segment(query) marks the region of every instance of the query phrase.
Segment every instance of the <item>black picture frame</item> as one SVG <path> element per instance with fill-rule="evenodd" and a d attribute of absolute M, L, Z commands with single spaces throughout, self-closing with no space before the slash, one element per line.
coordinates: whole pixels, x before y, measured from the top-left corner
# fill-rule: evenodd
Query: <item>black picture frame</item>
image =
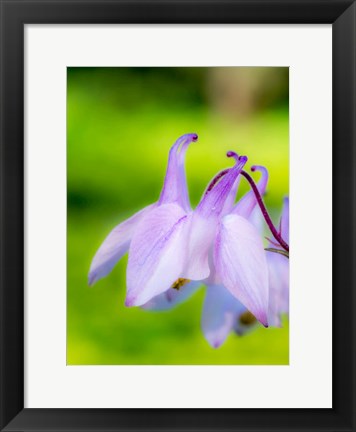
<path fill-rule="evenodd" d="M 355 130 L 356 8 L 354 0 L 222 0 L 165 1 L 155 0 L 142 1 L 98 0 L 0 0 L 1 26 L 1 122 L 0 126 L 1 140 L 1 250 L 0 273 L 1 277 L 0 296 L 1 317 L 0 358 L 0 430 L 5 431 L 40 431 L 49 430 L 64 431 L 91 430 L 190 431 L 197 430 L 272 431 L 276 430 L 333 431 L 356 431 L 356 357 L 355 346 L 356 325 L 355 265 L 355 230 L 356 210 L 355 189 L 356 155 Z M 332 24 L 333 74 L 333 191 L 333 409 L 63 409 L 24 409 L 24 25 L 31 23 L 45 24 L 58 23 L 198 23 L 274 23 Z"/>

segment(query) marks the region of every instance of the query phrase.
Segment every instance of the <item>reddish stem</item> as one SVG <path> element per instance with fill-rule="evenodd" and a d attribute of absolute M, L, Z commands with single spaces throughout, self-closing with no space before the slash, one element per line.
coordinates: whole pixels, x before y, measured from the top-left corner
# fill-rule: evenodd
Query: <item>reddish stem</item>
<path fill-rule="evenodd" d="M 282 248 L 289 252 L 289 246 L 283 239 L 273 224 L 273 223 L 264 204 L 261 196 L 258 189 L 251 176 L 246 172 L 242 170 L 241 173 L 248 181 L 255 195 L 258 204 L 261 210 L 263 216 L 273 236 L 278 242 Z"/>

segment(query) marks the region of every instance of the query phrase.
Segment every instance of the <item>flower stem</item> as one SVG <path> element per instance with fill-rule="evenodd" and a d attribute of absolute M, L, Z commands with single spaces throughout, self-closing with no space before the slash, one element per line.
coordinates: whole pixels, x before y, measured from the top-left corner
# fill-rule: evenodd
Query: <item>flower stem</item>
<path fill-rule="evenodd" d="M 273 236 L 281 246 L 284 249 L 289 252 L 289 246 L 283 239 L 273 224 L 273 223 L 264 204 L 261 196 L 258 189 L 251 176 L 246 172 L 242 170 L 241 173 L 248 181 L 255 195 L 258 204 L 261 210 L 263 216 Z"/>

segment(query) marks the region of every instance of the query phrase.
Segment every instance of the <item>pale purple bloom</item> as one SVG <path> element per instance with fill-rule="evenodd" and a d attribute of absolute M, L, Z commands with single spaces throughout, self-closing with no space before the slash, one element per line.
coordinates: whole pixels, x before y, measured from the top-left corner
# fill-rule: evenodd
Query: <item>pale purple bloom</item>
<path fill-rule="evenodd" d="M 148 215 L 155 209 L 164 204 L 171 204 L 180 208 L 184 211 L 188 211 L 190 207 L 188 196 L 184 166 L 184 161 L 187 148 L 190 143 L 198 139 L 197 134 L 186 134 L 179 138 L 170 149 L 167 170 L 162 191 L 158 202 L 148 206 L 117 226 L 111 231 L 102 244 L 93 259 L 91 265 L 89 273 L 89 285 L 92 285 L 101 278 L 107 275 L 121 258 L 128 250 L 133 236 L 143 218 Z"/>
<path fill-rule="evenodd" d="M 231 272 L 230 280 L 216 265 L 215 275 L 207 280 L 207 291 L 202 314 L 202 327 L 204 335 L 212 347 L 217 348 L 223 343 L 228 335 L 233 331 L 243 335 L 253 322 L 253 316 L 250 322 L 244 323 L 241 318 L 248 317 L 250 311 L 263 325 L 268 326 L 266 315 L 266 304 L 268 304 L 268 272 L 259 227 L 256 227 L 256 199 L 252 191 L 244 195 L 230 211 L 229 218 L 238 216 L 243 235 L 249 238 L 245 244 L 247 248 L 246 255 L 248 260 L 248 243 L 254 241 L 258 246 L 259 262 L 259 264 L 251 264 L 250 271 L 255 273 L 255 278 L 250 293 L 256 293 L 256 298 L 251 300 L 243 294 L 238 296 L 234 293 L 241 291 L 240 287 L 244 282 L 240 283 L 238 279 L 233 279 L 236 273 L 234 268 Z M 261 171 L 262 175 L 257 187 L 262 196 L 265 192 L 268 180 L 268 173 L 265 167 L 256 166 L 251 169 Z M 240 237 L 234 226 L 229 233 L 235 239 Z M 255 305 L 257 297 L 259 304 L 263 303 L 262 313 Z M 224 217 L 222 222 L 229 228 L 229 222 Z M 235 265 L 232 258 L 231 265 Z M 259 288 L 253 290 L 254 286 Z"/>
<path fill-rule="evenodd" d="M 207 290 L 203 308 L 202 319 L 202 327 L 205 337 L 211 346 L 215 348 L 219 347 L 225 340 L 232 331 L 242 335 L 253 324 L 253 316 L 250 322 L 243 322 L 242 317 L 249 317 L 249 312 L 252 312 L 261 322 L 260 314 L 256 314 L 255 307 L 248 307 L 241 298 L 238 300 L 232 289 L 227 289 L 226 281 L 217 268 L 214 275 L 206 281 L 207 286 Z M 234 207 L 230 209 L 229 214 L 233 216 L 235 215 L 244 220 L 248 231 L 254 231 L 254 236 L 259 235 L 259 231 L 255 226 L 254 210 L 256 205 L 256 198 L 251 190 L 243 196 Z M 253 170 L 259 170 L 262 174 L 261 178 L 257 186 L 260 193 L 263 195 L 266 189 L 268 178 L 268 171 L 263 167 L 253 167 Z M 257 294 L 264 297 L 266 303 L 268 296 L 268 286 L 266 282 L 266 271 L 264 259 L 260 257 L 263 268 L 263 281 L 258 283 L 259 288 L 264 287 L 264 291 Z M 262 240 L 257 240 L 260 244 L 259 251 L 261 255 L 264 253 L 263 249 Z M 254 272 L 258 273 L 256 267 Z M 238 288 L 238 284 L 236 284 L 236 291 Z M 261 321 L 265 325 L 268 323 Z"/>
<path fill-rule="evenodd" d="M 210 262 L 210 273 L 208 278 L 201 282 L 207 286 L 202 316 L 202 329 L 206 339 L 212 347 L 217 348 L 223 343 L 230 332 L 234 331 L 239 334 L 245 333 L 254 323 L 254 318 L 246 307 L 236 297 L 235 293 L 244 292 L 243 288 L 233 287 L 233 293 L 225 287 L 220 276 L 215 267 L 211 253 Z M 252 213 L 256 205 L 256 199 L 252 191 L 246 194 L 234 205 L 236 190 L 234 190 L 234 196 L 223 210 L 219 223 L 218 238 L 226 219 L 226 214 L 246 220 L 244 226 L 249 232 L 254 231 L 253 236 L 259 235 L 251 222 L 255 223 Z M 144 308 L 152 310 L 163 310 L 173 307 L 187 299 L 199 287 L 191 282 L 178 290 L 171 289 L 156 297 L 146 304 Z M 252 167 L 261 171 L 262 175 L 257 187 L 260 193 L 264 195 L 268 179 L 267 170 L 263 167 Z M 266 289 L 268 281 L 266 267 L 262 271 L 265 279 L 260 283 L 257 276 L 255 280 L 259 287 Z M 236 265 L 241 259 L 237 253 L 230 265 Z M 262 240 L 258 251 L 258 255 L 264 256 Z M 225 247 L 229 248 L 229 239 L 224 239 Z M 242 284 L 248 284 L 249 272 Z M 250 270 L 258 274 L 258 267 Z M 262 265 L 266 266 L 265 260 L 261 258 Z M 247 273 L 244 267 L 242 274 Z M 257 309 L 252 305 L 253 311 Z M 249 249 L 245 252 L 248 256 Z M 256 297 L 262 294 L 258 292 Z"/>
<path fill-rule="evenodd" d="M 230 169 L 212 189 L 207 190 L 194 212 L 186 212 L 181 206 L 172 203 L 162 205 L 154 209 L 145 216 L 135 232 L 130 246 L 127 270 L 127 295 L 125 305 L 130 306 L 141 306 L 157 295 L 168 290 L 179 278 L 201 281 L 210 275 L 209 256 L 214 242 L 221 212 L 238 175 L 247 161 L 246 157 L 242 156 L 236 160 L 235 166 Z"/>
<path fill-rule="evenodd" d="M 119 225 L 109 234 L 93 259 L 89 275 L 90 284 L 107 275 L 124 253 L 128 250 L 126 306 L 141 306 L 148 309 L 162 310 L 180 303 L 190 296 L 202 283 L 208 286 L 204 305 L 202 325 L 206 338 L 213 347 L 219 346 L 231 331 L 244 332 L 243 323 L 239 323 L 239 317 L 248 311 L 267 328 L 269 315 L 273 319 L 269 302 L 269 276 L 266 254 L 259 229 L 254 225 L 251 215 L 259 198 L 254 195 L 265 191 L 268 178 L 267 169 L 255 166 L 262 174 L 258 187 L 253 183 L 254 192 L 247 193 L 238 203 L 234 204 L 240 173 L 249 178 L 242 170 L 248 158 L 228 151 L 228 156 L 235 158 L 235 165 L 219 173 L 209 185 L 196 209 L 192 212 L 189 202 L 184 166 L 185 153 L 189 144 L 197 139 L 197 134 L 187 134 L 178 139 L 170 151 L 165 181 L 158 202 L 147 207 Z"/>
<path fill-rule="evenodd" d="M 244 326 L 240 319 L 247 317 L 246 312 L 248 310 L 235 299 L 230 299 L 228 302 L 228 297 L 222 286 L 219 286 L 220 295 L 220 302 L 217 298 L 217 293 L 214 298 L 211 293 L 212 288 L 208 284 L 207 297 L 204 304 L 209 303 L 209 292 L 213 302 L 209 307 L 209 311 L 213 310 L 212 322 L 215 322 L 213 327 L 211 323 L 209 328 L 209 319 L 205 317 L 206 313 L 204 309 L 202 322 L 204 332 L 207 339 L 214 347 L 220 346 L 227 336 L 233 330 L 240 334 L 245 332 L 247 328 L 251 328 L 251 326 Z M 282 254 L 265 251 L 266 255 L 268 267 L 269 283 L 269 299 L 268 322 L 269 326 L 281 327 L 281 315 L 289 313 L 289 259 Z M 256 203 L 251 193 L 245 195 L 245 204 L 243 199 L 237 204 L 234 210 L 247 218 L 256 228 L 261 234 L 263 231 L 262 222 L 263 220 L 258 208 L 254 208 Z M 284 241 L 289 244 L 289 199 L 285 197 L 280 223 L 280 227 L 279 232 Z M 267 170 L 261 166 L 257 168 L 262 171 L 262 178 L 258 187 L 260 194 L 263 195 L 267 183 L 268 175 Z M 282 250 L 281 246 L 273 242 L 268 246 Z M 216 318 L 219 312 L 220 307 L 220 319 Z M 220 321 L 220 327 L 216 325 Z M 233 327 L 230 322 L 234 323 Z M 215 328 L 215 332 L 211 329 Z"/>
<path fill-rule="evenodd" d="M 253 192 L 249 192 L 236 204 L 230 212 L 221 219 L 214 246 L 214 263 L 216 270 L 216 277 L 230 292 L 233 296 L 241 302 L 264 326 L 268 326 L 267 312 L 268 308 L 268 268 L 262 239 L 260 233 L 249 220 L 251 214 L 256 202 Z M 260 186 L 264 192 L 267 181 L 266 172 L 262 177 Z"/>
<path fill-rule="evenodd" d="M 207 283 L 207 290 L 202 317 L 202 328 L 207 341 L 215 348 L 219 347 L 225 340 L 228 335 L 233 331 L 241 335 L 255 327 L 253 318 L 246 307 L 239 302 L 236 298 L 231 296 L 223 285 L 211 284 Z M 269 283 L 269 299 L 268 322 L 269 326 L 281 327 L 281 315 L 289 313 L 289 259 L 285 256 L 281 254 L 266 251 L 266 256 L 268 265 Z M 248 218 L 260 233 L 263 231 L 261 214 L 255 206 L 256 202 L 251 192 L 243 197 L 236 206 L 234 210 Z M 285 197 L 280 223 L 280 233 L 284 240 L 289 244 L 289 199 Z M 262 178 L 258 186 L 260 194 L 263 195 L 267 183 L 268 175 L 267 170 L 262 167 L 254 167 L 262 171 Z M 274 242 L 269 244 L 271 247 L 284 250 Z"/>

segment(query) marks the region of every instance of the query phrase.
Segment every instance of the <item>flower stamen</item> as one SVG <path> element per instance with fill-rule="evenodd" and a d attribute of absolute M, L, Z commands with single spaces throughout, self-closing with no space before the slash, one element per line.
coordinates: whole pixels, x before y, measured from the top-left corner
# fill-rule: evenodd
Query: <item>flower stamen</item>
<path fill-rule="evenodd" d="M 191 281 L 188 279 L 183 278 L 179 278 L 172 284 L 171 288 L 178 290 L 185 285 Z"/>

